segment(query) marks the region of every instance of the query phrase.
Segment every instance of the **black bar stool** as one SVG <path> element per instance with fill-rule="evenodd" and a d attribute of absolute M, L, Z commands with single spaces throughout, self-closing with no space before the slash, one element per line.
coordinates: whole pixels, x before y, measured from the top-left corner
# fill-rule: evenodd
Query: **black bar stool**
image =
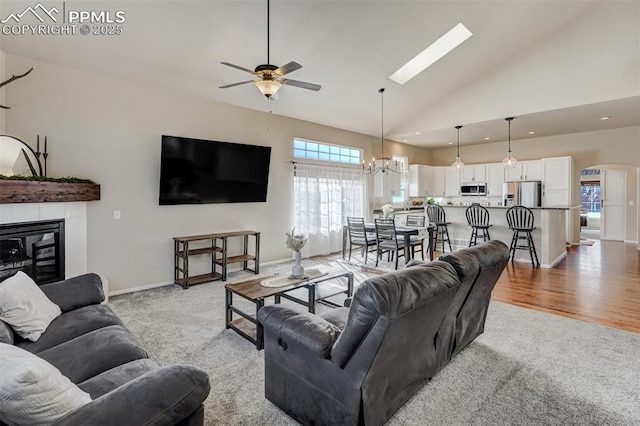
<path fill-rule="evenodd" d="M 490 218 L 488 210 L 484 207 L 478 204 L 473 204 L 466 209 L 466 216 L 468 223 L 468 225 L 472 227 L 472 231 L 469 243 L 469 247 L 477 244 L 478 232 L 481 230 L 483 241 L 487 241 L 491 240 L 489 232 L 489 228 L 493 225 L 489 224 Z"/>
<path fill-rule="evenodd" d="M 436 237 L 433 245 L 434 249 L 437 245 L 439 235 L 442 242 L 442 253 L 446 252 L 445 251 L 445 240 L 448 244 L 451 253 L 453 251 L 451 247 L 448 230 L 448 224 L 452 223 L 446 221 L 446 215 L 444 209 L 440 205 L 434 204 L 428 204 L 427 207 L 427 214 L 430 223 L 434 224 L 436 227 Z"/>
<path fill-rule="evenodd" d="M 514 262 L 515 252 L 517 249 L 528 250 L 531 258 L 532 267 L 540 266 L 531 232 L 535 229 L 534 224 L 534 217 L 533 213 L 529 208 L 522 206 L 515 206 L 507 209 L 506 216 L 508 227 L 514 232 L 510 246 L 511 261 Z M 519 240 L 525 240 L 526 243 L 519 244 Z"/>

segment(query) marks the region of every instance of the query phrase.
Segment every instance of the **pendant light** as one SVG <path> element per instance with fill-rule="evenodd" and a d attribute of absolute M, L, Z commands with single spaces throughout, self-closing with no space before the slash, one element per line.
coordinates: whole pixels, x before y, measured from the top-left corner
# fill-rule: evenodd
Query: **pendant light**
<path fill-rule="evenodd" d="M 509 117 L 504 119 L 508 122 L 508 147 L 507 156 L 502 160 L 502 164 L 505 169 L 511 169 L 515 168 L 517 163 L 517 158 L 513 157 L 510 145 L 511 141 L 510 131 L 511 127 L 511 122 L 515 117 Z"/>
<path fill-rule="evenodd" d="M 451 167 L 458 170 L 464 168 L 464 164 L 461 160 L 459 146 L 459 140 L 460 130 L 463 126 L 459 125 L 454 128 L 457 129 L 457 154 L 455 162 L 453 163 Z"/>
<path fill-rule="evenodd" d="M 377 91 L 381 94 L 381 156 L 376 160 L 375 156 L 366 168 L 364 160 L 362 164 L 363 173 L 368 174 L 375 174 L 379 172 L 386 173 L 390 172 L 397 173 L 402 173 L 402 164 L 390 157 L 385 157 L 384 152 L 384 103 L 383 94 L 386 89 L 382 88 Z"/>

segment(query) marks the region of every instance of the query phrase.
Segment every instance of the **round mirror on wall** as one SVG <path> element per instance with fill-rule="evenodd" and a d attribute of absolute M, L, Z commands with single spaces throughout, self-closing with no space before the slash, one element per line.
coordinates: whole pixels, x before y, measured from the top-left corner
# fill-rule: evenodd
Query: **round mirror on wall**
<path fill-rule="evenodd" d="M 0 174 L 7 176 L 15 176 L 36 177 L 42 175 L 42 168 L 39 160 L 32 148 L 22 141 L 14 137 L 6 135 L 0 135 Z"/>

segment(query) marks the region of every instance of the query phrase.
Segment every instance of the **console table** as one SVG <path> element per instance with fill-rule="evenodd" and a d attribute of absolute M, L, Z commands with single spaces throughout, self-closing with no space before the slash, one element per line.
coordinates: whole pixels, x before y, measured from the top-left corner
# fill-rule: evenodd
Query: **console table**
<path fill-rule="evenodd" d="M 248 230 L 179 237 L 174 237 L 174 282 L 186 289 L 189 285 L 193 285 L 220 279 L 226 282 L 228 263 L 242 263 L 242 269 L 259 274 L 259 260 L 260 232 Z M 211 272 L 193 276 L 189 276 L 189 257 L 197 255 L 211 255 Z M 243 237 L 242 254 L 230 256 L 228 252 L 228 238 Z M 210 240 L 210 245 L 205 247 L 189 248 L 190 243 Z M 255 249 L 253 254 L 249 254 L 249 239 L 252 235 L 255 240 Z M 249 262 L 253 262 L 254 268 L 249 269 Z M 219 265 L 220 272 L 216 271 Z"/>

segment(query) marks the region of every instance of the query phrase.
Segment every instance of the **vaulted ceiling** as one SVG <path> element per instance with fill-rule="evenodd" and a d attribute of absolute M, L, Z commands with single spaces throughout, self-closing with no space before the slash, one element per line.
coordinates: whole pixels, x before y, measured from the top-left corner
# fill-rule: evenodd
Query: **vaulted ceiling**
<path fill-rule="evenodd" d="M 322 85 L 321 91 L 316 92 L 285 86 L 270 107 L 274 113 L 379 137 L 381 124 L 380 88 L 385 86 L 384 125 L 386 138 L 426 147 L 444 147 L 455 138 L 454 125 L 465 125 L 461 144 L 474 144 L 507 139 L 504 117 L 515 116 L 511 138 L 525 138 L 533 130 L 537 137 L 640 124 L 640 1 L 355 1 L 332 1 L 272 0 L 271 5 L 271 64 L 282 65 L 293 60 L 304 66 L 289 77 Z M 218 86 L 252 78 L 249 74 L 219 64 L 225 60 L 251 69 L 266 62 L 266 1 L 82 1 L 66 2 L 65 7 L 86 10 L 125 11 L 122 35 L 2 35 L 0 48 L 8 53 L 162 87 L 229 104 L 264 111 L 269 110 L 269 103 L 252 84 L 221 90 Z M 399 86 L 387 77 L 460 21 L 475 34 L 458 48 L 407 83 Z M 24 11 L 25 1 L 2 1 L 1 16 Z M 46 6 L 57 5 L 62 11 L 62 2 L 45 2 Z M 610 120 L 598 120 L 603 116 L 611 116 Z"/>

